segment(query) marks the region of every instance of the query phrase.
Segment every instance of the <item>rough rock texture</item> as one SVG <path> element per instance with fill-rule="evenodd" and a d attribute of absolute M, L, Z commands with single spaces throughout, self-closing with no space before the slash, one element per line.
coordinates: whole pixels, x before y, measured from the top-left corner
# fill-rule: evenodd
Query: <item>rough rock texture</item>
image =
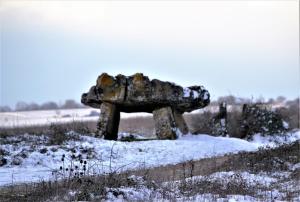
<path fill-rule="evenodd" d="M 193 86 L 186 88 L 182 87 L 170 82 L 166 82 L 155 79 L 151 80 L 139 72 L 131 76 L 118 75 L 114 77 L 103 72 L 98 78 L 95 86 L 91 87 L 88 93 L 84 93 L 81 100 L 83 104 L 96 108 L 101 108 L 101 112 L 98 126 L 99 132 L 99 136 L 104 136 L 105 139 L 116 139 L 120 116 L 120 112 L 146 112 L 154 114 L 155 124 L 158 137 L 162 139 L 174 139 L 178 136 L 176 134 L 177 128 L 184 134 L 188 133 L 188 128 L 182 116 L 183 112 L 190 112 L 196 109 L 202 108 L 208 105 L 210 101 L 210 96 L 207 90 L 202 86 Z"/>
<path fill-rule="evenodd" d="M 116 140 L 118 136 L 117 136 L 120 119 L 120 113 L 115 105 L 108 103 L 102 103 L 100 109 L 101 113 L 100 114 L 98 125 L 98 132 L 97 136 L 104 137 L 109 140 Z"/>
<path fill-rule="evenodd" d="M 153 111 L 153 115 L 156 132 L 157 137 L 160 139 L 177 139 L 176 128 L 177 130 L 174 117 L 171 107 L 165 107 L 163 108 L 157 109 Z"/>
<path fill-rule="evenodd" d="M 285 132 L 286 132 L 287 128 L 284 126 L 284 122 L 283 119 L 280 114 L 273 111 L 267 109 L 267 107 L 262 105 L 256 104 L 249 105 L 244 103 L 243 108 L 242 114 L 241 133 L 242 137 L 240 138 L 251 138 L 253 134 L 259 133 L 263 135 L 281 134 Z"/>
<path fill-rule="evenodd" d="M 173 114 L 175 122 L 175 124 L 182 134 L 186 134 L 190 131 L 189 130 L 185 121 L 182 114 L 179 112 L 175 110 L 173 110 Z"/>
<path fill-rule="evenodd" d="M 227 104 L 225 102 L 221 102 L 219 106 L 219 111 L 217 115 L 213 118 L 213 125 L 212 129 L 213 129 L 212 133 L 215 135 L 226 136 L 228 134 L 227 127 Z"/>

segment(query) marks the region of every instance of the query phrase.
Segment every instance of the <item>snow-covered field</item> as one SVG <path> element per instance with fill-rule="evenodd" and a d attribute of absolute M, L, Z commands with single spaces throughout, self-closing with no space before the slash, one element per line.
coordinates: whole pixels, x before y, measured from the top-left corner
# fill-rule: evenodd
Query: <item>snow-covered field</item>
<path fill-rule="evenodd" d="M 112 188 L 108 189 L 106 197 L 108 201 L 123 201 L 124 197 L 128 201 L 203 201 L 234 202 L 278 201 L 287 201 L 282 199 L 290 197 L 290 201 L 300 201 L 300 196 L 287 196 L 290 190 L 290 193 L 299 190 L 297 182 L 292 180 L 286 181 L 292 173 L 293 169 L 288 172 L 275 172 L 270 174 L 263 172 L 257 174 L 253 174 L 246 171 L 240 172 L 241 171 L 217 172 L 207 176 L 194 176 L 191 178 L 186 178 L 185 181 L 172 181 L 163 183 L 159 189 L 153 190 L 144 185 L 147 183 L 141 177 L 131 176 L 131 178 L 138 182 L 139 186 L 135 187 L 125 187 L 116 189 Z M 216 194 L 216 192 L 222 193 L 223 190 L 224 194 Z M 210 190 L 212 193 L 204 193 Z M 233 194 L 236 192 L 240 192 L 240 194 Z M 197 194 L 192 190 L 197 190 Z M 251 196 L 255 192 L 255 197 Z M 112 193 L 120 193 L 120 195 L 114 194 Z M 209 189 L 220 189 L 218 190 L 211 190 Z M 170 200 L 166 200 L 169 196 Z M 231 192 L 232 194 L 227 194 Z"/>
<path fill-rule="evenodd" d="M 18 127 L 40 125 L 49 125 L 52 123 L 63 123 L 75 121 L 96 121 L 98 118 L 97 113 L 100 113 L 100 110 L 91 108 L 83 108 L 79 109 L 69 109 L 47 110 L 32 111 L 10 112 L 4 112 L 0 113 L 0 127 Z M 127 118 L 141 116 L 152 116 L 148 113 L 121 113 L 121 118 Z M 195 110 L 191 113 L 200 113 L 205 111 L 209 111 L 214 113 L 218 111 L 218 106 L 208 106 L 202 109 Z M 234 108 L 239 110 L 241 107 L 234 106 L 228 105 L 226 110 L 230 111 Z M 273 105 L 272 108 L 275 109 L 284 106 L 282 105 Z"/>
<path fill-rule="evenodd" d="M 223 137 L 215 137 L 203 134 L 195 135 L 187 135 L 175 140 L 158 140 L 131 142 L 112 141 L 76 134 L 72 132 L 68 134 L 73 139 L 63 143 L 62 145 L 47 145 L 49 137 L 32 135 L 27 134 L 3 138 L 0 138 L 0 151 L 6 162 L 1 161 L 2 165 L 0 168 L 0 185 L 15 183 L 54 179 L 55 173 L 59 173 L 60 167 L 67 168 L 81 165 L 80 160 L 87 161 L 87 172 L 94 174 L 133 169 L 155 167 L 162 165 L 173 164 L 190 160 L 196 160 L 208 157 L 219 156 L 230 153 L 236 153 L 242 151 L 255 151 L 264 146 L 269 146 L 273 147 L 281 143 L 289 143 L 300 139 L 300 131 L 287 134 L 285 137 L 276 136 L 271 138 L 255 135 L 254 140 L 250 141 L 235 138 Z M 63 154 L 65 157 L 63 162 L 62 159 Z"/>
<path fill-rule="evenodd" d="M 65 123 L 75 121 L 94 121 L 98 120 L 97 112 L 98 114 L 101 111 L 96 109 L 90 108 L 84 108 L 80 109 L 65 109 L 53 110 L 33 111 L 11 112 L 4 112 L 0 113 L 0 127 L 17 127 L 26 126 L 45 125 L 49 125 L 52 123 Z M 124 118 L 139 116 L 149 116 L 149 113 L 121 113 L 121 117 Z"/>

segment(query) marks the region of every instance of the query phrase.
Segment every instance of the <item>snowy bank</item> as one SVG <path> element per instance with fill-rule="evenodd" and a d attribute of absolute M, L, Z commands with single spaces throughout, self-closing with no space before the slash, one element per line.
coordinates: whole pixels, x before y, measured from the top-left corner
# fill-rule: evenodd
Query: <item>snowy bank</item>
<path fill-rule="evenodd" d="M 256 151 L 259 147 L 266 146 L 274 146 L 281 143 L 289 143 L 300 139 L 300 131 L 287 134 L 285 138 L 278 136 L 272 138 L 256 135 L 253 141 L 248 141 L 236 138 L 222 137 L 215 137 L 203 134 L 199 135 L 187 135 L 175 140 L 158 140 L 131 142 L 110 141 L 87 136 L 80 136 L 79 140 L 71 140 L 66 142 L 62 145 L 54 145 L 46 146 L 46 138 L 42 136 L 34 136 L 28 135 L 9 137 L 7 138 L 15 138 L 15 144 L 4 144 L 0 145 L 0 149 L 5 153 L 4 158 L 8 161 L 0 169 L 0 185 L 15 183 L 54 179 L 52 172 L 59 169 L 63 163 L 65 168 L 72 163 L 73 165 L 77 163 L 79 157 L 88 162 L 87 165 L 89 171 L 94 174 L 99 174 L 114 171 L 119 171 L 131 169 L 155 167 L 170 164 L 174 164 L 190 160 L 196 160 L 209 157 L 220 156 L 230 153 L 237 153 L 241 151 Z M 66 160 L 62 163 L 61 156 L 66 155 Z M 19 136 L 23 138 L 18 141 Z"/>

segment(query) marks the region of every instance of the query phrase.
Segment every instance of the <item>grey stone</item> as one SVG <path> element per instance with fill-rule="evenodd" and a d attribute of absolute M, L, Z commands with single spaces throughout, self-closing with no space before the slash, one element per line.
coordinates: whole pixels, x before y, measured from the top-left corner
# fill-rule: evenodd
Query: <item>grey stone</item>
<path fill-rule="evenodd" d="M 188 134 L 188 128 L 183 118 L 182 114 L 185 112 L 190 112 L 194 110 L 202 108 L 208 105 L 210 101 L 210 96 L 207 90 L 202 86 L 193 86 L 185 88 L 170 82 L 161 81 L 156 79 L 151 80 L 139 72 L 131 76 L 118 75 L 114 77 L 104 73 L 97 78 L 96 85 L 91 87 L 88 93 L 84 93 L 82 96 L 81 102 L 86 105 L 96 108 L 101 108 L 101 111 L 98 126 L 98 136 L 104 136 L 105 139 L 116 140 L 117 138 L 118 127 L 120 118 L 120 112 L 125 112 L 129 113 L 134 112 L 144 112 L 153 113 L 157 134 L 158 137 L 162 139 L 176 139 L 178 130 L 183 134 Z M 165 124 L 160 124 L 160 120 Z"/>
<path fill-rule="evenodd" d="M 251 138 L 254 134 L 259 133 L 263 135 L 284 134 L 287 130 L 284 126 L 283 122 L 284 122 L 283 118 L 278 112 L 270 110 L 265 106 L 262 104 L 244 104 L 243 107 L 242 113 L 241 134 L 241 138 Z"/>
<path fill-rule="evenodd" d="M 212 133 L 215 135 L 225 136 L 228 135 L 227 124 L 227 104 L 225 102 L 221 102 L 219 106 L 219 111 L 217 115 L 213 118 L 213 129 Z"/>
<path fill-rule="evenodd" d="M 103 102 L 100 109 L 101 111 L 98 124 L 98 130 L 97 135 L 101 137 L 104 136 L 105 139 L 112 140 L 116 140 L 118 136 L 117 137 L 119 124 L 120 118 L 120 112 L 117 108 L 116 105 L 104 102 Z"/>
<path fill-rule="evenodd" d="M 21 157 L 19 156 L 14 156 L 11 163 L 13 165 L 18 165 L 22 164 L 23 161 Z"/>
<path fill-rule="evenodd" d="M 160 139 L 177 139 L 176 128 L 177 130 L 174 117 L 171 107 L 163 107 L 165 108 L 160 108 L 153 111 L 153 115 L 156 132 L 157 137 Z"/>
<path fill-rule="evenodd" d="M 174 110 L 173 113 L 174 118 L 175 122 L 175 123 L 177 127 L 183 135 L 188 133 L 189 131 L 188 127 L 183 117 L 183 114 L 179 112 L 176 110 Z"/>
<path fill-rule="evenodd" d="M 7 159 L 6 158 L 2 158 L 0 161 L 0 167 L 1 167 L 7 164 Z"/>

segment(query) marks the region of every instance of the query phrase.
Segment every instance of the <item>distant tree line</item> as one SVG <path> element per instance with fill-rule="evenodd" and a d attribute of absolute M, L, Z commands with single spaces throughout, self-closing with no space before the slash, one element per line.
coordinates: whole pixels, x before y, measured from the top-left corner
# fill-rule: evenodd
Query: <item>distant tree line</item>
<path fill-rule="evenodd" d="M 219 108 L 218 112 L 208 110 L 201 113 L 189 114 L 187 117 L 191 127 L 191 131 L 197 134 L 217 134 L 222 135 L 227 133 L 235 137 L 241 137 L 244 135 L 248 137 L 256 133 L 267 134 L 278 134 L 283 132 L 286 130 L 292 130 L 300 127 L 300 99 L 298 98 L 292 100 L 288 100 L 284 97 L 280 96 L 275 99 L 269 99 L 266 101 L 262 98 L 254 99 L 242 99 L 231 96 L 225 96 L 217 99 L 217 101 L 212 101 L 211 105 Z M 223 102 L 224 102 L 232 106 L 230 110 L 223 112 L 221 107 Z M 223 120 L 226 115 L 226 121 L 221 121 Z M 227 127 L 223 126 L 227 123 Z"/>
<path fill-rule="evenodd" d="M 68 99 L 62 104 L 58 104 L 55 102 L 50 101 L 39 105 L 39 104 L 33 102 L 31 103 L 27 103 L 22 101 L 18 102 L 15 106 L 15 109 L 13 109 L 8 106 L 0 106 L 0 112 L 4 112 L 21 111 L 25 111 L 44 110 L 50 110 L 65 109 L 84 108 L 84 105 L 75 101 L 76 100 Z"/>
<path fill-rule="evenodd" d="M 236 97 L 232 95 L 227 95 L 229 96 L 223 96 L 219 97 L 215 100 L 211 101 L 210 105 L 219 105 L 219 103 L 225 102 L 229 105 L 238 105 L 254 103 L 258 103 L 273 104 L 286 104 L 288 105 L 295 101 L 297 102 L 298 98 L 295 100 L 287 100 L 286 97 L 282 96 L 278 96 L 276 99 L 272 98 L 265 100 L 264 97 L 260 96 L 260 97 L 255 99 L 253 98 L 246 98 Z"/>
<path fill-rule="evenodd" d="M 68 109 L 79 108 L 84 108 L 85 106 L 71 99 L 67 99 L 64 104 L 58 104 L 55 102 L 51 102 L 53 101 L 46 102 L 40 105 L 36 103 L 33 103 L 19 102 L 16 104 L 15 109 L 13 109 L 8 106 L 0 106 L 0 112 L 22 111 L 44 110 Z M 245 98 L 236 97 L 232 95 L 227 95 L 229 96 L 223 96 L 219 97 L 215 100 L 211 101 L 210 105 L 218 106 L 220 102 L 225 102 L 229 105 L 241 105 L 247 103 L 256 103 L 277 104 L 284 104 L 288 106 L 299 106 L 299 97 L 294 100 L 288 100 L 283 96 L 279 96 L 275 99 L 271 98 L 267 100 L 265 100 L 262 96 L 258 98 L 255 99 Z"/>

